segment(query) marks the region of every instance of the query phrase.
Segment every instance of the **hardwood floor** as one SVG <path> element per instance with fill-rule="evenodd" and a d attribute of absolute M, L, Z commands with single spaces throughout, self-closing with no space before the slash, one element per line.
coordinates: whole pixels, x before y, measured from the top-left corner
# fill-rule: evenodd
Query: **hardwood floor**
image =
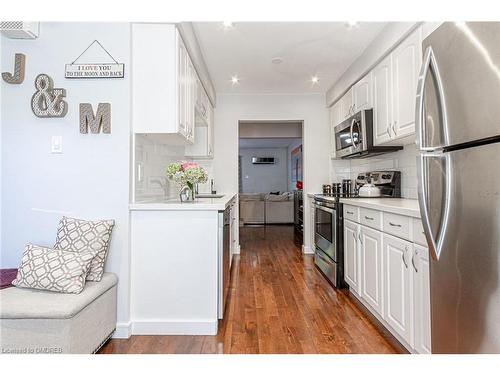
<path fill-rule="evenodd" d="M 397 353 L 399 349 L 392 346 L 359 309 L 346 292 L 337 291 L 330 286 L 315 267 L 312 255 L 302 255 L 300 246 L 294 243 L 293 226 L 271 226 L 267 227 L 245 227 L 240 229 L 241 255 L 234 259 L 230 294 L 226 308 L 226 318 L 220 326 L 218 336 L 133 336 L 127 340 L 111 339 L 98 353 L 250 353 L 254 354 L 275 353 Z"/>

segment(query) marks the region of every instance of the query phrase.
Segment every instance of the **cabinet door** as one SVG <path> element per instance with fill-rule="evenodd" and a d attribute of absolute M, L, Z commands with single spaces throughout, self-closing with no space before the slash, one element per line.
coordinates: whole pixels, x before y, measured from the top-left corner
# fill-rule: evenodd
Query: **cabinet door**
<path fill-rule="evenodd" d="M 361 297 L 381 316 L 383 316 L 383 274 L 382 251 L 382 233 L 376 230 L 364 226 L 360 226 L 361 264 L 362 273 L 361 280 Z"/>
<path fill-rule="evenodd" d="M 414 347 L 417 353 L 427 354 L 431 353 L 431 327 L 430 304 L 430 289 L 429 266 L 429 259 L 428 248 L 415 244 L 413 254 L 412 265 L 414 269 L 413 275 L 414 293 L 414 317 L 415 327 Z"/>
<path fill-rule="evenodd" d="M 207 116 L 208 120 L 208 136 L 207 145 L 208 151 L 207 156 L 209 157 L 213 157 L 214 134 L 214 110 L 211 105 L 212 104 L 208 103 L 208 112 Z"/>
<path fill-rule="evenodd" d="M 393 120 L 391 130 L 394 138 L 402 138 L 415 134 L 415 99 L 418 77 L 422 59 L 421 36 L 421 28 L 418 28 L 392 52 L 393 69 Z"/>
<path fill-rule="evenodd" d="M 385 320 L 408 344 L 412 345 L 413 332 L 412 317 L 412 310 L 413 306 L 412 295 L 412 270 L 411 266 L 412 248 L 412 243 L 386 234 L 384 234 L 383 239 L 384 245 L 385 279 Z"/>
<path fill-rule="evenodd" d="M 352 87 L 341 99 L 341 121 L 342 121 L 354 114 L 353 107 L 353 100 Z"/>
<path fill-rule="evenodd" d="M 343 120 L 341 111 L 342 107 L 342 103 L 340 99 L 331 107 L 330 112 L 330 119 L 331 153 L 331 158 L 335 158 L 336 156 L 336 152 L 335 133 L 334 129 L 336 125 L 338 125 Z"/>
<path fill-rule="evenodd" d="M 360 293 L 360 262 L 358 241 L 359 225 L 346 219 L 344 222 L 344 277 L 352 292 L 353 291 L 359 295 Z"/>
<path fill-rule="evenodd" d="M 354 113 L 364 109 L 372 108 L 372 73 L 370 72 L 353 86 L 353 105 Z"/>
<path fill-rule="evenodd" d="M 178 67 L 178 114 L 178 122 L 179 132 L 184 135 L 187 135 L 186 116 L 186 107 L 187 105 L 186 100 L 188 95 L 186 90 L 187 88 L 187 52 L 185 47 L 182 41 L 179 36 Z"/>
<path fill-rule="evenodd" d="M 391 82 L 392 78 L 392 59 L 391 55 L 389 55 L 376 66 L 373 72 L 373 98 L 374 116 L 373 120 L 374 134 L 374 144 L 379 145 L 391 140 L 392 136 L 390 131 L 392 123 L 392 86 Z"/>
<path fill-rule="evenodd" d="M 196 73 L 193 65 L 189 56 L 187 56 L 186 87 L 186 124 L 187 138 L 190 142 L 194 142 L 195 113 L 196 84 Z"/>

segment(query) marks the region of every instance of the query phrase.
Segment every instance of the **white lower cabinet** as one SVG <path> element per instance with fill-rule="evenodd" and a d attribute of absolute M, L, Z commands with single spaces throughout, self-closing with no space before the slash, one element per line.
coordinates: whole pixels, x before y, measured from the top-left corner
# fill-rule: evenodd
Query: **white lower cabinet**
<path fill-rule="evenodd" d="M 379 212 L 383 225 L 383 232 L 360 223 L 360 215 L 356 215 L 354 207 L 345 205 L 343 213 L 352 212 L 348 220 L 344 218 L 344 278 L 353 293 L 410 352 L 426 354 L 431 352 L 430 290 L 428 249 L 414 242 L 421 242 L 419 227 L 419 219 L 413 219 L 414 226 L 401 224 L 410 218 L 404 216 L 386 212 Z M 385 233 L 387 228 L 392 228 L 390 222 L 402 229 L 398 232 Z"/>
<path fill-rule="evenodd" d="M 382 232 L 361 225 L 360 232 L 361 260 L 361 269 L 363 275 L 361 285 L 361 297 L 379 314 L 383 317 L 383 299 L 382 244 Z"/>
<path fill-rule="evenodd" d="M 359 295 L 360 293 L 360 253 L 360 249 L 358 245 L 358 238 L 360 225 L 348 220 L 345 220 L 344 225 L 344 276 L 346 283 L 350 286 L 350 290 Z"/>
<path fill-rule="evenodd" d="M 413 276 L 414 294 L 413 298 L 414 304 L 414 318 L 415 326 L 414 347 L 417 353 L 427 354 L 431 353 L 431 326 L 430 303 L 430 296 L 429 253 L 427 248 L 414 243 L 412 263 L 414 269 Z"/>
<path fill-rule="evenodd" d="M 412 284 L 413 271 L 410 264 L 412 256 L 412 243 L 392 236 L 384 233 L 383 240 L 385 273 L 385 312 L 384 317 L 388 324 L 407 342 L 411 344 L 413 339 L 412 314 Z"/>

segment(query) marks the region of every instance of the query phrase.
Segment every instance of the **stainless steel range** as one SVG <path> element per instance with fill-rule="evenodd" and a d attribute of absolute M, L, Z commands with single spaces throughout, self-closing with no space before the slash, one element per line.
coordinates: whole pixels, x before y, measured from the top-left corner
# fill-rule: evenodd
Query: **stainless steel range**
<path fill-rule="evenodd" d="M 344 287 L 343 264 L 343 209 L 337 198 L 323 195 L 316 195 L 314 204 L 315 208 L 315 263 L 325 276 L 335 287 L 340 288 Z"/>
<path fill-rule="evenodd" d="M 375 171 L 371 172 L 360 173 L 355 180 L 354 189 L 346 188 L 351 186 L 351 181 L 343 180 L 342 184 L 334 183 L 329 190 L 327 185 L 323 186 L 324 191 L 329 191 L 329 194 L 319 194 L 315 195 L 314 205 L 315 209 L 315 226 L 314 230 L 315 248 L 315 264 L 325 276 L 335 287 L 340 288 L 348 286 L 344 281 L 344 255 L 343 232 L 343 206 L 341 202 L 341 198 L 354 198 L 363 197 L 358 194 L 361 189 L 370 183 L 378 191 L 377 198 L 396 198 L 401 196 L 401 173 L 398 171 Z M 343 185 L 343 190 L 339 187 Z"/>

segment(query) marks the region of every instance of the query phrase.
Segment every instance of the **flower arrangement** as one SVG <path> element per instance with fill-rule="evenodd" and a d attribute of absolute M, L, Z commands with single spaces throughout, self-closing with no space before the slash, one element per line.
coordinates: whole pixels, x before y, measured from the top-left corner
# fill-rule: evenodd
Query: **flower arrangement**
<path fill-rule="evenodd" d="M 167 166 L 166 174 L 169 180 L 175 182 L 178 186 L 183 187 L 187 186 L 191 191 L 192 200 L 194 198 L 194 185 L 197 183 L 205 183 L 208 178 L 206 171 L 200 166 L 196 163 L 192 162 L 174 162 Z"/>

